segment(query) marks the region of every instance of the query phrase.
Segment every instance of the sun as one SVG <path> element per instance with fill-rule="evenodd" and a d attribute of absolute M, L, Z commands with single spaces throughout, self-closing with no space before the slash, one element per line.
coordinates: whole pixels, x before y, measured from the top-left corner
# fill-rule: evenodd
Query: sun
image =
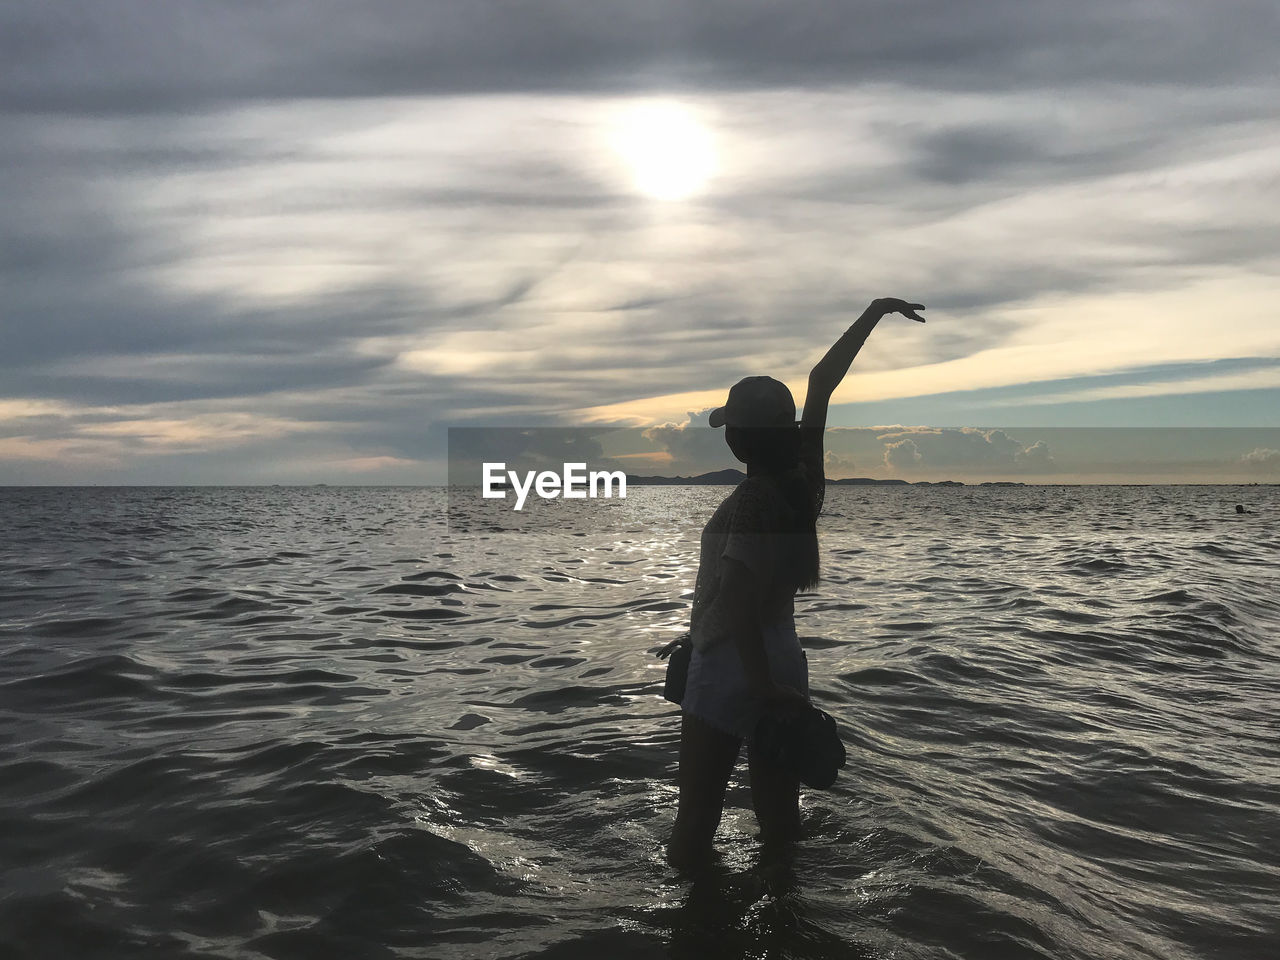
<path fill-rule="evenodd" d="M 711 132 L 692 110 L 678 103 L 650 102 L 629 107 L 618 119 L 614 140 L 616 150 L 628 166 L 636 189 L 654 199 L 671 201 L 687 199 L 702 191 L 716 171 L 716 156 Z"/>

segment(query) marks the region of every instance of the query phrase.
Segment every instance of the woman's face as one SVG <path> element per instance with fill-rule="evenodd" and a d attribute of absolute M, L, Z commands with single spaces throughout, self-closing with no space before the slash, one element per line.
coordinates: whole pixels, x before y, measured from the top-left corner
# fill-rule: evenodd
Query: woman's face
<path fill-rule="evenodd" d="M 760 431 L 745 429 L 740 426 L 725 426 L 724 431 L 724 441 L 740 463 L 753 463 L 759 459 L 760 445 L 766 439 L 759 435 Z"/>
<path fill-rule="evenodd" d="M 726 425 L 725 430 L 726 442 L 736 458 L 744 464 L 757 464 L 763 466 L 771 462 L 789 464 L 798 457 L 799 432 L 797 427 L 759 428 L 743 428 Z"/>
<path fill-rule="evenodd" d="M 726 425 L 725 430 L 725 440 L 737 460 L 744 464 L 749 464 L 749 447 L 743 433 L 739 428 Z"/>

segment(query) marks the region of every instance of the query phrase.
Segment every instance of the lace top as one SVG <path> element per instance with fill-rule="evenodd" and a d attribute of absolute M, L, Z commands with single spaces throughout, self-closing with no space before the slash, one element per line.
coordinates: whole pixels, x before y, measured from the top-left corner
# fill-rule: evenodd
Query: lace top
<path fill-rule="evenodd" d="M 792 508 L 787 503 L 776 478 L 766 475 L 751 475 L 741 482 L 717 508 L 703 530 L 700 547 L 700 560 L 691 612 L 690 632 L 695 649 L 704 650 L 728 637 L 731 620 L 720 595 L 720 583 L 724 558 L 732 558 L 742 563 L 752 572 L 763 591 L 763 614 L 766 623 L 774 623 L 793 614 L 794 583 L 783 568 L 786 558 L 786 539 L 795 536 L 786 520 Z M 803 471 L 815 519 L 821 507 L 825 485 L 820 456 L 805 456 L 798 469 Z"/>

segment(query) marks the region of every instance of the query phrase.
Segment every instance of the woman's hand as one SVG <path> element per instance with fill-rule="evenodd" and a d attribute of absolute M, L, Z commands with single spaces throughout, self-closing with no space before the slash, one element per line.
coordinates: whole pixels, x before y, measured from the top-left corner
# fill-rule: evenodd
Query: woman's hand
<path fill-rule="evenodd" d="M 910 303 L 904 300 L 896 298 L 877 298 L 872 304 L 884 315 L 892 313 L 898 313 L 922 323 L 926 322 L 924 318 L 918 315 L 917 311 L 925 309 L 924 304 Z"/>

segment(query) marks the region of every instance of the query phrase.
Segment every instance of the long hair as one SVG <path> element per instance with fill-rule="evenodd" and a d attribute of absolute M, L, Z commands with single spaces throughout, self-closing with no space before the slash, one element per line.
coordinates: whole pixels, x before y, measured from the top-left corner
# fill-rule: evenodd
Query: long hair
<path fill-rule="evenodd" d="M 816 586 L 820 578 L 819 553 L 816 529 L 817 509 L 811 497 L 809 485 L 801 465 L 802 437 L 798 424 L 778 427 L 727 427 L 726 438 L 738 458 L 760 470 L 777 484 L 787 508 L 783 513 L 783 531 L 778 538 L 783 560 L 783 567 L 796 590 L 806 590 Z"/>

